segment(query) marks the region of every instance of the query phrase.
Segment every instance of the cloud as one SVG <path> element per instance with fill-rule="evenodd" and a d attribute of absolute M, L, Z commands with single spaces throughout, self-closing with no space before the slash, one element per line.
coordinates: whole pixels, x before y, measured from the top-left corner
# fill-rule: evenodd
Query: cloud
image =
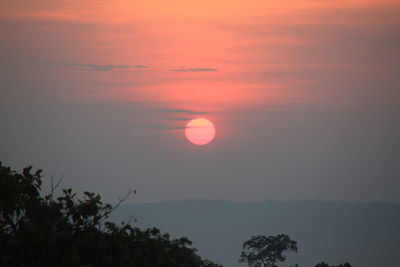
<path fill-rule="evenodd" d="M 170 71 L 186 72 L 207 72 L 218 71 L 218 69 L 214 68 L 182 68 L 182 67 L 178 69 L 173 69 Z"/>
<path fill-rule="evenodd" d="M 67 66 L 73 69 L 87 71 L 112 71 L 118 69 L 128 69 L 135 68 L 142 69 L 149 68 L 149 66 L 141 65 L 133 65 L 135 66 L 127 65 L 116 65 L 108 64 L 104 65 L 96 64 L 88 64 L 74 63 L 70 63 L 72 64 L 67 64 Z"/>
<path fill-rule="evenodd" d="M 172 118 L 172 120 L 179 121 L 188 121 L 193 119 L 194 118 L 184 117 L 175 117 L 177 118 Z"/>
<path fill-rule="evenodd" d="M 194 110 L 184 109 L 162 109 L 158 111 L 161 111 L 159 112 L 172 113 L 180 113 L 194 115 L 207 114 L 206 112 L 192 111 Z"/>
<path fill-rule="evenodd" d="M 149 66 L 143 65 L 135 65 L 134 68 L 144 69 L 149 68 Z"/>
<path fill-rule="evenodd" d="M 184 126 L 176 126 L 172 127 L 164 125 L 158 124 L 151 124 L 153 125 L 148 125 L 148 129 L 155 130 L 164 130 L 168 131 L 181 130 L 187 128 Z"/>

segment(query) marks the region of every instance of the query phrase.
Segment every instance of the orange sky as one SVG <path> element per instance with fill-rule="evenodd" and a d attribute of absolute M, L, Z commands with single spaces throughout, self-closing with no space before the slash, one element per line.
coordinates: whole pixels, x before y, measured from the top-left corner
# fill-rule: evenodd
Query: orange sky
<path fill-rule="evenodd" d="M 260 81 L 247 75 L 259 71 L 277 71 L 320 66 L 324 65 L 323 60 L 311 60 L 304 62 L 293 59 L 287 50 L 298 49 L 309 42 L 320 42 L 325 40 L 314 40 L 315 36 L 293 32 L 299 26 L 309 27 L 326 25 L 328 32 L 331 26 L 350 25 L 375 25 L 398 22 L 395 13 L 372 13 L 375 8 L 398 7 L 395 1 L 333 1 L 186 1 L 179 0 L 166 1 L 120 1 L 111 2 L 93 1 L 83 3 L 79 1 L 31 1 L 30 5 L 16 1 L 4 1 L 0 14 L 5 19 L 33 20 L 37 22 L 50 21 L 46 27 L 33 25 L 33 31 L 37 33 L 60 31 L 62 35 L 65 22 L 92 26 L 71 38 L 72 47 L 59 47 L 61 54 L 57 60 L 76 63 L 145 65 L 151 68 L 142 71 L 142 77 L 132 77 L 131 72 L 122 70 L 118 74 L 106 75 L 108 80 L 116 80 L 127 83 L 133 83 L 138 79 L 145 81 L 146 87 L 132 89 L 127 85 L 114 90 L 116 98 L 130 99 L 139 94 L 142 101 L 182 102 L 193 106 L 206 102 L 213 105 L 228 104 L 252 104 L 286 100 L 296 98 L 313 100 L 311 95 L 306 91 L 299 93 L 276 89 L 280 87 L 303 86 L 301 80 L 295 84 L 277 85 L 271 80 L 270 82 Z M 46 49 L 49 40 L 25 33 L 17 38 L 33 39 L 32 44 Z M 172 70 L 182 68 L 217 68 L 216 72 L 172 72 Z M 284 28 L 282 33 L 276 33 L 278 27 Z M 105 97 L 112 97 L 106 93 Z"/>

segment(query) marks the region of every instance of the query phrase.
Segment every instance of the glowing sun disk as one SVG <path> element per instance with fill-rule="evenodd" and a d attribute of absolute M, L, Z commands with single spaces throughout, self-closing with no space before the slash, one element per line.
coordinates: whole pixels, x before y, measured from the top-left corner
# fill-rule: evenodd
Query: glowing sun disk
<path fill-rule="evenodd" d="M 214 139 L 215 135 L 215 128 L 211 121 L 208 120 L 204 118 L 197 118 L 190 121 L 189 122 L 186 126 L 185 131 L 185 135 L 188 140 L 192 143 L 196 145 L 204 145 L 209 143 Z"/>

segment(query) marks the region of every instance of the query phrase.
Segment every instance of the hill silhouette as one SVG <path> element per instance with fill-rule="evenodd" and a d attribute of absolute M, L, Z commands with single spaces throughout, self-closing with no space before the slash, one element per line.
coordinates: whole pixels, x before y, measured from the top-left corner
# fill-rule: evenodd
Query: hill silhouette
<path fill-rule="evenodd" d="M 281 201 L 251 202 L 247 203 L 226 201 L 202 200 L 184 200 L 142 204 L 126 204 L 117 209 L 113 215 L 112 220 L 118 221 L 126 219 L 131 214 L 137 219 L 140 227 L 155 226 L 175 236 L 186 236 L 194 242 L 202 255 L 227 267 L 246 266 L 238 263 L 242 243 L 251 236 L 260 234 L 267 235 L 284 233 L 289 235 L 298 242 L 299 252 L 289 256 L 285 266 L 296 263 L 302 266 L 313 266 L 317 263 L 324 261 L 334 265 L 350 261 L 354 266 L 371 267 L 381 266 L 390 267 L 399 266 L 400 258 L 400 204 L 370 203 L 330 202 L 312 200 L 304 201 Z"/>

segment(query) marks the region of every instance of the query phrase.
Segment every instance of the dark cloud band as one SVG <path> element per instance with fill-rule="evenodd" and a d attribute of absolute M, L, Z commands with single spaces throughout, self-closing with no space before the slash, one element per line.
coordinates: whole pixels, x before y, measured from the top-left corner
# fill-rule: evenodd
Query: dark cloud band
<path fill-rule="evenodd" d="M 177 69 L 173 69 L 170 71 L 183 72 L 209 72 L 218 71 L 218 69 L 214 68 L 181 68 Z"/>
<path fill-rule="evenodd" d="M 142 69 L 149 68 L 149 66 L 141 65 L 133 65 L 135 66 L 127 65 L 119 65 L 107 64 L 103 65 L 97 64 L 88 64 L 74 63 L 70 63 L 72 64 L 67 64 L 68 67 L 73 69 L 87 71 L 111 71 L 119 69 L 128 69 L 135 68 Z"/>
<path fill-rule="evenodd" d="M 171 113 L 178 113 L 189 114 L 194 115 L 207 114 L 206 112 L 192 111 L 194 110 L 184 109 L 163 109 L 159 110 L 160 112 Z"/>

